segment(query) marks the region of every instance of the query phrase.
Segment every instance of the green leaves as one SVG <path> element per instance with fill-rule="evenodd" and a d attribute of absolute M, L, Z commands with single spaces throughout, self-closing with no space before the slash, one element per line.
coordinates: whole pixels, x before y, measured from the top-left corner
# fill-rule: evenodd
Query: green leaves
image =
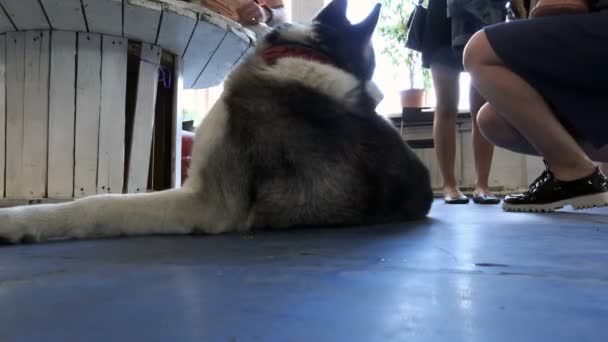
<path fill-rule="evenodd" d="M 379 52 L 389 58 L 395 67 L 408 70 L 409 74 L 409 82 L 410 88 L 414 88 L 414 80 L 417 72 L 423 72 L 424 88 L 429 90 L 432 85 L 429 70 L 422 70 L 421 59 L 420 53 L 406 48 L 405 45 L 408 33 L 407 22 L 414 8 L 419 2 L 415 0 L 381 0 L 383 7 L 378 27 L 379 34 L 384 38 L 385 47 Z M 428 0 L 424 1 L 428 4 Z"/>

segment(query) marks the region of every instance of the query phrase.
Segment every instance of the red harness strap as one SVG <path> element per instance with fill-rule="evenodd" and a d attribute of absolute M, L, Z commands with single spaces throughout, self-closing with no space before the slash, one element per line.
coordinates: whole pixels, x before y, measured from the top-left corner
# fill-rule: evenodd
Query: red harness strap
<path fill-rule="evenodd" d="M 269 48 L 262 53 L 262 57 L 267 64 L 274 64 L 279 59 L 288 57 L 295 58 L 299 58 L 324 64 L 333 64 L 330 59 L 330 58 L 323 54 L 310 48 L 305 47 L 296 45 L 286 45 Z"/>

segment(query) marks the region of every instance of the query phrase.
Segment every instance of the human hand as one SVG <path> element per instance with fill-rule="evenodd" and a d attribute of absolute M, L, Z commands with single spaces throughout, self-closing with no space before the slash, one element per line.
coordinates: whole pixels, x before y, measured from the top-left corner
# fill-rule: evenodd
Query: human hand
<path fill-rule="evenodd" d="M 264 3 L 263 1 L 259 1 L 259 5 L 252 0 L 238 0 L 236 11 L 239 17 L 239 22 L 246 25 L 255 25 L 266 21 L 266 12 L 262 6 Z"/>

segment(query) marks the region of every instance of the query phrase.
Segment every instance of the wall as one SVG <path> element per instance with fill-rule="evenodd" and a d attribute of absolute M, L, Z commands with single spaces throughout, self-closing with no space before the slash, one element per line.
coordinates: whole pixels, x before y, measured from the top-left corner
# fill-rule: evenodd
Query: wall
<path fill-rule="evenodd" d="M 490 187 L 495 191 L 508 193 L 517 190 L 525 189 L 543 171 L 544 167 L 541 158 L 516 154 L 497 147 L 495 150 L 489 182 Z M 475 186 L 475 174 L 470 122 L 459 124 L 456 145 L 456 154 L 455 169 L 458 182 L 463 191 L 470 191 Z M 433 188 L 440 193 L 443 181 L 439 168 L 434 148 L 427 149 L 415 149 L 414 151 L 421 159 L 430 171 Z M 404 128 L 404 140 L 411 140 L 432 139 L 432 126 Z"/>
<path fill-rule="evenodd" d="M 316 14 L 324 5 L 325 1 L 323 0 L 290 0 L 291 4 L 286 4 L 287 6 L 291 5 L 292 11 L 292 20 L 298 22 L 307 22 L 311 20 Z"/>

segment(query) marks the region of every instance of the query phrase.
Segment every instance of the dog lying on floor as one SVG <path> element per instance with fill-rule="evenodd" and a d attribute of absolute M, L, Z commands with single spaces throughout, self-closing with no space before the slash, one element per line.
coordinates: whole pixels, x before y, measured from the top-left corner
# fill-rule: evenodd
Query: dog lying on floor
<path fill-rule="evenodd" d="M 428 170 L 403 141 L 392 125 L 374 112 L 381 96 L 371 81 L 375 63 L 371 40 L 380 12 L 380 5 L 361 23 L 353 25 L 346 18 L 347 0 L 335 0 L 318 14 L 310 26 L 284 24 L 260 39 L 254 52 L 231 73 L 225 82 L 224 93 L 197 130 L 189 178 L 183 188 L 156 193 L 94 196 L 62 204 L 21 207 L 0 210 L 0 239 L 11 243 L 43 241 L 53 239 L 80 239 L 157 234 L 223 233 L 261 228 L 286 228 L 298 226 L 342 226 L 393 223 L 426 217 L 431 205 L 432 195 Z"/>

